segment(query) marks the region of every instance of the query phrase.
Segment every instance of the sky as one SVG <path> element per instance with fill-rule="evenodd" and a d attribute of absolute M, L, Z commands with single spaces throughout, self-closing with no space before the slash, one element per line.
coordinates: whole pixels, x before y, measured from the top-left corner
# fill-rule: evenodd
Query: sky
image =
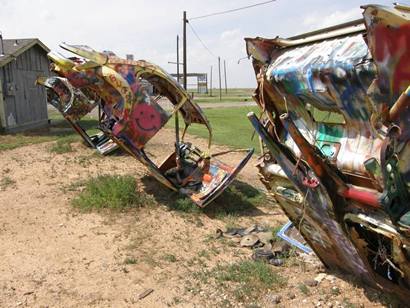
<path fill-rule="evenodd" d="M 61 51 L 57 44 L 64 42 L 71 44 L 85 44 L 99 51 L 110 50 L 123 57 L 127 54 L 134 54 L 135 59 L 143 59 L 153 62 L 171 73 L 176 73 L 176 66 L 167 62 L 176 60 L 176 35 L 182 36 L 182 14 L 185 9 L 188 19 L 194 17 L 250 5 L 265 1 L 261 0 L 172 0 L 118 0 L 114 1 L 100 0 L 0 0 L 0 29 L 5 39 L 26 38 L 38 38 L 52 50 Z M 226 61 L 228 88 L 253 88 L 256 84 L 255 77 L 250 59 L 243 59 L 238 65 L 238 60 L 246 56 L 244 37 L 259 37 L 273 38 L 277 36 L 286 37 L 356 19 L 361 17 L 360 5 L 367 4 L 361 0 L 344 0 L 340 1 L 320 0 L 278 0 L 269 4 L 227 14 L 189 21 L 191 25 L 211 52 L 205 49 L 187 26 L 187 59 L 188 72 L 209 73 L 212 65 L 214 74 L 213 86 L 218 87 L 217 72 L 217 56 Z M 393 1 L 377 0 L 377 4 L 392 5 Z M 410 0 L 400 2 L 409 5 Z M 182 48 L 180 54 L 182 60 Z"/>

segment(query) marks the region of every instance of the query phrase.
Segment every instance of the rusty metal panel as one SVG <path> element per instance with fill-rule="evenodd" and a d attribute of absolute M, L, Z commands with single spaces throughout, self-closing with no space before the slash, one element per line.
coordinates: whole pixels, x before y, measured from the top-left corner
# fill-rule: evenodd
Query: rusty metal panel
<path fill-rule="evenodd" d="M 265 151 L 257 167 L 264 184 L 319 257 L 328 267 L 354 274 L 367 283 L 395 294 L 404 301 L 410 297 L 410 148 L 409 144 L 410 130 L 410 75 L 408 70 L 410 63 L 410 8 L 398 5 L 392 8 L 371 5 L 364 7 L 364 19 L 288 39 L 246 39 L 248 54 L 252 57 L 258 85 L 253 97 L 264 112 L 264 117 L 260 120 L 253 114 L 247 115 L 264 143 Z"/>
<path fill-rule="evenodd" d="M 101 53 L 86 46 L 62 44 L 61 47 L 77 55 L 69 59 L 51 52 L 48 57 L 53 61 L 52 70 L 62 77 L 41 78 L 37 81 L 48 88 L 50 101 L 57 108 L 84 139 L 92 146 L 93 142 L 75 121 L 91 111 L 93 105 L 88 102 L 92 100 L 104 110 L 104 116 L 100 118 L 99 128 L 120 147 L 147 167 L 153 176 L 162 184 L 191 198 L 198 206 L 203 207 L 210 203 L 226 189 L 253 155 L 253 149 L 243 150 L 245 157 L 235 166 L 231 166 L 213 157 L 210 151 L 212 136 L 210 124 L 201 109 L 175 79 L 158 66 L 143 60 L 137 61 L 122 59 L 112 54 Z M 175 118 L 175 148 L 160 165 L 155 164 L 144 150 L 145 146 L 165 125 L 173 114 Z M 193 123 L 202 124 L 209 130 L 208 148 L 204 152 L 190 143 L 184 141 L 186 130 Z M 171 104 L 173 110 L 165 110 L 156 98 L 149 95 L 144 86 L 144 80 L 150 83 L 160 95 L 166 97 Z M 179 114 L 183 117 L 185 127 L 181 137 L 179 130 Z M 216 153 L 215 156 L 221 156 L 228 153 Z"/>

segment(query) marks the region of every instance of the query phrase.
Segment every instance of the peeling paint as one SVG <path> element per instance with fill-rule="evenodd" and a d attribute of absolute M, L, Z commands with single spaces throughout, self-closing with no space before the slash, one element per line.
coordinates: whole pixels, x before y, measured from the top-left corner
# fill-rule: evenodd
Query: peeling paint
<path fill-rule="evenodd" d="M 410 117 L 408 89 L 410 82 L 410 8 L 401 6 L 389 7 L 371 5 L 363 7 L 363 20 L 288 39 L 246 38 L 248 55 L 252 57 L 258 85 L 253 96 L 265 115 L 259 120 L 252 112 L 248 117 L 264 143 L 265 152 L 257 166 L 262 181 L 290 219 L 326 266 L 355 275 L 367 283 L 396 295 L 404 302 L 410 295 Z"/>
<path fill-rule="evenodd" d="M 100 53 L 87 46 L 62 44 L 61 47 L 75 55 L 75 57 L 66 58 L 56 53 L 50 53 L 49 58 L 53 61 L 52 70 L 60 76 L 38 81 L 49 88 L 54 95 L 50 101 L 58 109 L 80 134 L 86 133 L 76 127 L 76 121 L 93 109 L 97 103 L 103 111 L 103 116 L 100 120 L 99 127 L 107 136 L 126 152 L 142 163 L 158 181 L 170 189 L 186 195 L 200 207 L 206 206 L 224 191 L 253 155 L 253 149 L 244 150 L 244 156 L 237 166 L 229 166 L 213 156 L 221 156 L 229 153 L 211 153 L 212 130 L 208 120 L 201 109 L 175 79 L 158 66 L 143 60 L 136 61 L 122 59 L 113 54 Z M 162 129 L 173 115 L 175 119 L 175 148 L 161 164 L 155 164 L 144 150 L 147 143 Z M 187 128 L 194 123 L 205 126 L 209 133 L 208 147 L 204 152 L 184 139 Z M 166 97 L 173 106 L 173 110 L 165 110 L 155 97 L 148 95 L 142 80 L 149 82 L 156 89 L 158 96 Z M 181 136 L 179 125 L 181 115 L 185 126 Z"/>
<path fill-rule="evenodd" d="M 7 123 L 9 127 L 15 126 L 17 124 L 15 119 L 13 115 L 13 114 L 10 113 L 8 117 L 7 118 Z"/>

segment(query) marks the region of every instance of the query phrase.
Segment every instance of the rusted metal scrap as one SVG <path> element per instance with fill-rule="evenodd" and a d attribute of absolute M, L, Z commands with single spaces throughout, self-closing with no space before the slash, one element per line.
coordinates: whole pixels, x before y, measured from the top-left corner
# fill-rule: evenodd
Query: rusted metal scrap
<path fill-rule="evenodd" d="M 68 58 L 56 53 L 50 53 L 49 57 L 53 62 L 52 69 L 59 77 L 40 78 L 38 82 L 47 87 L 52 104 L 56 106 L 79 133 L 87 140 L 81 129 L 77 129 L 75 120 L 90 111 L 94 104 L 98 104 L 103 112 L 99 125 L 100 130 L 121 148 L 146 166 L 152 175 L 160 182 L 172 190 L 177 191 L 189 197 L 200 207 L 204 207 L 224 191 L 252 156 L 253 149 L 243 150 L 244 156 L 237 166 L 232 167 L 215 158 L 230 153 L 211 153 L 212 130 L 208 120 L 200 108 L 174 78 L 156 65 L 143 60 L 135 61 L 122 59 L 111 53 L 102 53 L 85 46 L 62 44 L 62 48 L 76 55 Z M 147 143 L 162 129 L 173 115 L 175 120 L 175 148 L 158 166 L 144 150 Z M 208 149 L 203 151 L 183 139 L 189 127 L 193 123 L 205 126 L 209 132 Z M 145 87 L 146 82 L 150 83 L 157 93 L 156 97 L 149 95 Z M 166 110 L 159 97 L 165 97 L 172 107 L 171 111 Z M 179 116 L 182 116 L 185 126 L 181 135 L 179 124 Z M 83 108 L 73 108 L 79 105 Z"/>
<path fill-rule="evenodd" d="M 394 294 L 404 301 L 410 297 L 410 64 L 410 7 L 399 5 L 392 7 L 369 5 L 363 7 L 363 19 L 285 39 L 246 38 L 248 55 L 252 58 L 258 85 L 253 97 L 265 115 L 261 119 L 250 113 L 248 117 L 264 143 L 264 153 L 257 166 L 261 180 L 314 251 L 326 266 L 356 275 L 367 283 Z"/>
<path fill-rule="evenodd" d="M 93 111 L 98 105 L 97 101 L 99 98 L 94 95 L 90 97 L 72 86 L 66 79 L 59 77 L 41 77 L 37 79 L 37 83 L 47 88 L 47 99 L 48 103 L 56 108 L 70 125 L 82 138 L 88 146 L 96 149 L 101 154 L 106 155 L 116 151 L 119 147 L 107 136 L 102 132 L 90 136 L 81 124 L 81 119 Z M 103 113 L 99 117 L 99 122 L 104 118 L 105 114 Z"/>

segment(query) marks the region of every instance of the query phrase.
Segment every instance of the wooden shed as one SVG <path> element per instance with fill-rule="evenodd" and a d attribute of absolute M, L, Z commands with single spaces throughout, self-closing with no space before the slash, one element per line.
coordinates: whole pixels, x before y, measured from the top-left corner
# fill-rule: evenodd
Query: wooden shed
<path fill-rule="evenodd" d="M 49 62 L 47 56 L 49 50 L 39 39 L 9 39 L 1 40 L 0 36 L 0 131 L 5 132 L 16 132 L 36 128 L 47 125 L 48 121 L 46 94 L 44 87 L 35 85 L 35 81 L 38 76 L 45 76 L 49 75 Z"/>

